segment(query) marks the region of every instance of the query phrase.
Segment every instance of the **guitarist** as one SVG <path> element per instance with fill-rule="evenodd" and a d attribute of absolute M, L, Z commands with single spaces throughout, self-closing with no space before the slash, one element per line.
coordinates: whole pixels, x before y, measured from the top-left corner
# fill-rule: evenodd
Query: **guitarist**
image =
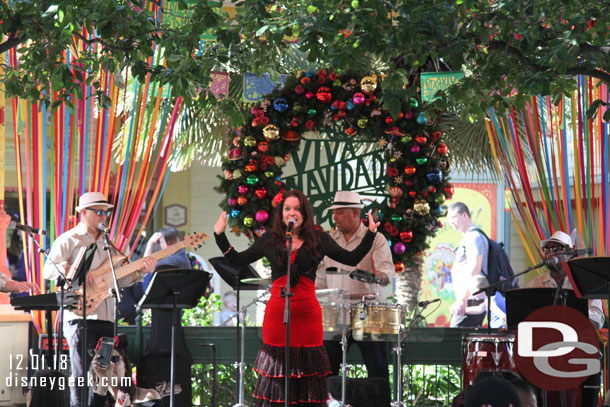
<path fill-rule="evenodd" d="M 106 224 L 112 213 L 113 205 L 108 202 L 103 194 L 99 192 L 87 192 L 80 196 L 76 210 L 80 215 L 80 222 L 73 228 L 57 237 L 50 250 L 49 257 L 63 272 L 67 273 L 81 251 L 94 243 L 97 247 L 89 270 L 98 270 L 108 259 L 108 255 L 104 250 L 104 243 L 103 234 L 97 226 L 101 223 Z M 83 338 L 83 319 L 76 313 L 66 310 L 64 318 L 64 327 L 63 331 L 70 347 L 71 374 L 75 381 L 76 386 L 71 387 L 71 406 L 82 406 L 86 404 L 86 400 L 81 400 L 81 394 L 79 384 L 87 386 L 86 373 L 90 366 L 92 356 L 87 353 L 86 360 L 82 360 L 80 351 L 82 341 L 86 341 L 87 350 L 94 348 L 101 336 L 114 337 L 114 301 L 112 297 L 107 297 L 94 309 L 87 309 L 87 338 Z M 156 260 L 152 258 L 145 258 L 143 266 L 139 272 L 118 280 L 120 288 L 131 285 L 138 281 L 142 281 L 140 273 L 145 274 L 152 272 L 156 266 Z M 43 277 L 55 281 L 58 277 L 58 272 L 48 259 L 43 269 Z M 92 275 L 87 274 L 87 290 L 95 288 L 95 280 Z M 111 251 L 113 255 L 121 254 L 118 250 L 112 246 Z"/>

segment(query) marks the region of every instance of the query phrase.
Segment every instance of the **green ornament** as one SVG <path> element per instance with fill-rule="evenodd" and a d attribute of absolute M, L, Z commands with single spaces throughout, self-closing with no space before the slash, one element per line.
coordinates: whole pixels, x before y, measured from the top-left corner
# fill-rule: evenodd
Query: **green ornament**
<path fill-rule="evenodd" d="M 246 180 L 247 184 L 252 185 L 258 184 L 259 180 L 258 176 L 254 175 L 249 175 Z"/>
<path fill-rule="evenodd" d="M 301 104 L 297 103 L 294 103 L 293 108 L 294 111 L 301 111 L 302 109 L 302 108 Z"/>
<path fill-rule="evenodd" d="M 236 179 L 241 178 L 242 175 L 241 170 L 237 169 L 233 171 L 233 178 Z"/>
<path fill-rule="evenodd" d="M 272 178 L 274 175 L 275 174 L 271 171 L 268 171 L 264 172 L 264 175 L 268 178 Z"/>
<path fill-rule="evenodd" d="M 256 139 L 252 136 L 247 136 L 244 140 L 244 145 L 247 147 L 252 147 L 256 145 Z"/>
<path fill-rule="evenodd" d="M 337 87 L 342 86 L 342 82 L 338 79 L 337 79 L 333 82 L 333 86 Z"/>
<path fill-rule="evenodd" d="M 309 115 L 315 115 L 317 112 L 317 110 L 315 109 L 309 109 L 308 112 Z"/>
<path fill-rule="evenodd" d="M 402 220 L 402 216 L 397 214 L 395 214 L 391 216 L 391 220 L 395 223 L 397 223 L 401 221 Z"/>
<path fill-rule="evenodd" d="M 402 143 L 410 143 L 412 140 L 412 136 L 410 135 L 406 135 L 402 137 L 401 140 Z"/>
<path fill-rule="evenodd" d="M 389 159 L 390 164 L 391 163 L 395 163 L 397 160 L 397 158 L 393 156 Z"/>
<path fill-rule="evenodd" d="M 410 101 L 410 106 L 415 107 L 413 108 L 417 108 L 419 103 L 418 104 L 418 100 L 415 98 L 411 98 Z"/>
<path fill-rule="evenodd" d="M 437 194 L 434 200 L 437 204 L 442 205 L 445 201 L 446 198 L 444 194 Z"/>
<path fill-rule="evenodd" d="M 245 227 L 250 228 L 253 226 L 254 222 L 254 218 L 250 216 L 245 216 L 243 222 Z"/>
<path fill-rule="evenodd" d="M 416 161 L 418 165 L 422 165 L 426 164 L 426 163 L 428 159 L 425 157 L 421 157 L 423 158 L 416 158 Z"/>
<path fill-rule="evenodd" d="M 365 129 L 368 123 L 368 119 L 364 118 L 362 118 L 357 121 L 358 128 L 359 127 L 364 129 L 364 127 Z"/>

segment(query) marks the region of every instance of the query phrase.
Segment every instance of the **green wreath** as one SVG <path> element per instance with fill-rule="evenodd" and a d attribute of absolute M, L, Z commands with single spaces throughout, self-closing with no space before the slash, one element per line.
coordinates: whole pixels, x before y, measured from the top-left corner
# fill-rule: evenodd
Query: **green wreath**
<path fill-rule="evenodd" d="M 285 185 L 282 181 L 282 168 L 298 148 L 301 135 L 308 131 L 318 131 L 329 136 L 340 134 L 359 140 L 376 140 L 384 147 L 387 167 L 385 179 L 388 195 L 379 213 L 382 231 L 390 244 L 397 273 L 416 264 L 416 255 L 428 248 L 428 240 L 442 225 L 438 218 L 444 214 L 443 202 L 453 195 L 453 187 L 448 183 L 449 165 L 447 146 L 442 142 L 442 132 L 436 129 L 434 121 L 428 119 L 415 98 L 404 102 L 395 118 L 382 106 L 378 75 L 372 74 L 363 76 L 320 72 L 287 77 L 283 88 L 268 95 L 267 99 L 251 108 L 246 124 L 235 130 L 232 147 L 223 161 L 221 183 L 217 190 L 228 197 L 219 205 L 229 214 L 229 224 L 235 234 L 244 233 L 252 240 L 262 235 L 270 221 L 272 210 L 281 200 Z"/>

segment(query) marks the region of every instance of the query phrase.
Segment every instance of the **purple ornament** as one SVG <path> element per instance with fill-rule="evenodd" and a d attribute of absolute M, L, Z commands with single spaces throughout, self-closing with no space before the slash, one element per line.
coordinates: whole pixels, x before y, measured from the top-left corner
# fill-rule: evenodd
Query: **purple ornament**
<path fill-rule="evenodd" d="M 393 246 L 393 252 L 397 255 L 401 255 L 405 252 L 406 248 L 403 242 L 396 242 Z"/>
<path fill-rule="evenodd" d="M 417 145 L 415 145 L 411 147 L 411 152 L 415 154 L 419 153 L 420 151 L 420 147 Z"/>
<path fill-rule="evenodd" d="M 228 198 L 227 202 L 229 206 L 236 206 L 237 204 L 237 199 L 233 197 L 229 197 L 231 198 Z"/>
<path fill-rule="evenodd" d="M 244 195 L 248 192 L 248 187 L 245 185 L 240 185 L 238 188 L 238 190 L 239 194 Z"/>
<path fill-rule="evenodd" d="M 364 103 L 365 99 L 365 95 L 364 94 L 360 92 L 356 92 L 353 96 L 353 101 L 355 105 L 358 105 Z"/>
<path fill-rule="evenodd" d="M 268 221 L 269 217 L 269 215 L 267 211 L 263 209 L 262 209 L 258 211 L 257 211 L 255 215 L 256 221 L 260 223 L 265 223 Z"/>

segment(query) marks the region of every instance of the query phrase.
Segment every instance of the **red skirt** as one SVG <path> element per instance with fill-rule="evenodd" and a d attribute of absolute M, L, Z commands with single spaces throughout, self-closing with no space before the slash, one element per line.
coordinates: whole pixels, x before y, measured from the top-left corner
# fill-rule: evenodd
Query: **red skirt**
<path fill-rule="evenodd" d="M 326 406 L 328 391 L 326 376 L 331 373 L 328 358 L 323 346 L 322 312 L 316 297 L 314 282 L 305 277 L 301 277 L 298 284 L 290 290 L 295 294 L 290 301 L 290 365 L 289 374 L 290 378 L 289 399 L 290 404 L 309 407 Z M 285 298 L 280 297 L 280 287 L 285 286 L 286 276 L 274 281 L 271 291 L 271 297 L 266 307 L 263 325 L 263 342 L 253 368 L 258 374 L 254 395 L 258 400 L 258 407 L 278 406 L 285 403 L 284 383 L 286 372 L 284 364 L 285 358 L 285 335 L 286 327 L 283 322 Z"/>

